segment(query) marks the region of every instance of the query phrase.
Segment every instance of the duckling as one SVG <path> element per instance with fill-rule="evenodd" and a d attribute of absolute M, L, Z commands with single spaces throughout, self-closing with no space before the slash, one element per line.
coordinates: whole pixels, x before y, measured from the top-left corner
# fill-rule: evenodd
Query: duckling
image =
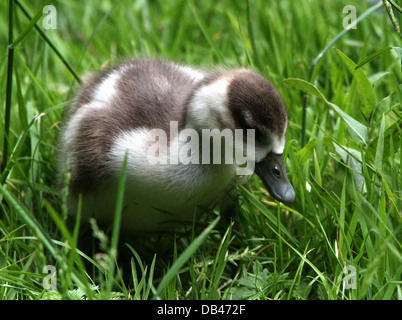
<path fill-rule="evenodd" d="M 61 134 L 60 167 L 65 167 L 67 162 L 71 173 L 69 204 L 69 211 L 74 214 L 77 209 L 78 194 L 83 194 L 82 210 L 84 218 L 93 217 L 107 224 L 113 220 L 118 181 L 124 160 L 127 155 L 125 195 L 122 217 L 122 227 L 130 231 L 150 231 L 169 230 L 176 225 L 171 221 L 192 221 L 196 207 L 215 206 L 224 203 L 230 194 L 234 192 L 236 184 L 246 182 L 255 171 L 272 196 L 277 200 L 287 204 L 293 204 L 295 192 L 287 177 L 286 167 L 282 157 L 288 118 L 284 104 L 276 88 L 267 80 L 255 72 L 242 68 L 230 70 L 221 69 L 208 72 L 168 61 L 149 59 L 135 59 L 124 62 L 99 73 L 87 81 L 80 90 L 75 101 L 66 112 L 66 122 Z M 252 145 L 246 156 L 247 161 L 214 161 L 212 152 L 203 148 L 210 146 L 214 140 L 222 143 L 211 150 L 223 153 L 222 147 L 230 146 L 227 155 L 234 154 L 230 148 L 244 150 Z M 238 130 L 245 134 L 238 137 L 230 144 L 222 132 L 230 133 Z M 241 172 L 249 164 L 249 171 Z"/>

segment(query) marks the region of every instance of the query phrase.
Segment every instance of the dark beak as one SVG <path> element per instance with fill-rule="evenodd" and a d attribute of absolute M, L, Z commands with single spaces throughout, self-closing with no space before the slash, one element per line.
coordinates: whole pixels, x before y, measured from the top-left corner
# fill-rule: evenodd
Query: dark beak
<path fill-rule="evenodd" d="M 256 164 L 255 171 L 262 181 L 265 186 L 268 190 L 271 195 L 277 200 L 287 205 L 291 205 L 294 201 L 295 197 L 295 192 L 287 177 L 287 172 L 285 163 L 284 163 L 282 154 L 277 154 L 270 152 L 267 157 L 260 162 Z"/>

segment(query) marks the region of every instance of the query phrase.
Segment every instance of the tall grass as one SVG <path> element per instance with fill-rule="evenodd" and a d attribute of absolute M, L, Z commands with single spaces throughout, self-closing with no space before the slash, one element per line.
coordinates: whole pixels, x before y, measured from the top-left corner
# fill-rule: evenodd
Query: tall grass
<path fill-rule="evenodd" d="M 4 50 L 0 57 L 0 94 L 1 98 L 0 135 L 2 155 L 2 171 L 0 175 L 0 298 L 8 299 L 283 299 L 401 299 L 401 207 L 401 119 L 402 83 L 400 38 L 384 10 L 375 11 L 346 33 L 319 59 L 310 75 L 311 62 L 343 29 L 343 6 L 353 4 L 359 16 L 370 7 L 362 1 L 269 1 L 203 1 L 202 6 L 191 0 L 167 1 L 71 1 L 54 3 L 57 13 L 57 29 L 44 30 L 42 8 L 51 1 L 11 1 L 0 2 L 0 46 Z M 121 201 L 117 203 L 115 224 L 111 233 L 106 233 L 92 221 L 93 234 L 100 240 L 104 253 L 93 259 L 77 249 L 80 232 L 79 219 L 68 227 L 66 212 L 66 187 L 61 191 L 56 188 L 57 171 L 55 157 L 62 116 L 78 87 L 81 77 L 126 58 L 140 56 L 160 57 L 207 68 L 216 65 L 252 67 L 268 78 L 278 87 L 287 105 L 290 120 L 285 151 L 290 179 L 296 190 L 296 202 L 291 208 L 273 201 L 255 176 L 247 185 L 238 187 L 242 195 L 237 211 L 242 233 L 219 217 L 219 212 L 205 212 L 199 221 L 179 232 L 157 236 L 151 235 L 126 240 L 118 232 Z M 305 110 L 305 144 L 301 143 L 303 116 L 303 100 L 307 102 Z M 52 276 L 57 276 L 55 289 L 46 285 Z M 44 271 L 47 264 L 55 266 L 56 275 Z M 400 26 L 400 16 L 396 10 L 395 17 Z"/>

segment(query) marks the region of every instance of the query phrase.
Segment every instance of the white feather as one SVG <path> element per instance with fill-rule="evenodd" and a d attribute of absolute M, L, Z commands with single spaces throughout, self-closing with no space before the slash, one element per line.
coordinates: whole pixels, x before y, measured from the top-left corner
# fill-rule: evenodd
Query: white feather
<path fill-rule="evenodd" d="M 276 135 L 272 135 L 273 140 L 272 147 L 272 152 L 276 153 L 277 154 L 282 154 L 284 150 L 285 144 L 285 136 L 283 135 L 282 137 L 278 138 L 277 139 Z"/>
<path fill-rule="evenodd" d="M 226 122 L 227 127 L 234 128 L 234 122 L 229 112 L 227 104 L 227 95 L 228 87 L 230 83 L 230 79 L 226 78 L 221 78 L 211 83 L 201 87 L 197 91 L 194 95 L 188 107 L 188 123 L 185 125 L 190 128 L 205 128 L 212 129 L 216 128 L 221 130 L 224 129 L 218 121 L 218 117 L 219 117 Z"/>
<path fill-rule="evenodd" d="M 120 76 L 120 72 L 116 71 L 106 77 L 97 88 L 94 94 L 94 98 L 98 103 L 92 105 L 96 108 L 102 108 L 109 105 L 109 102 L 115 97 L 116 93 L 116 84 Z"/>

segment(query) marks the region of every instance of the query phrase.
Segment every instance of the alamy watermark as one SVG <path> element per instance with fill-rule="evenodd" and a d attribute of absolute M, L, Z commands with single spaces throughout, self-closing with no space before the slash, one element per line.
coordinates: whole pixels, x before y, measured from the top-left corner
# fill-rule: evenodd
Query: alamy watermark
<path fill-rule="evenodd" d="M 357 14 L 356 7 L 352 5 L 346 5 L 343 9 L 342 13 L 343 12 L 345 15 L 347 12 L 347 16 L 343 18 L 343 27 L 346 29 L 357 29 L 357 25 L 356 22 L 357 18 Z"/>
<path fill-rule="evenodd" d="M 357 289 L 357 278 L 356 267 L 352 265 L 345 265 L 342 271 L 346 275 L 343 277 L 342 286 L 343 284 L 343 289 Z"/>
<path fill-rule="evenodd" d="M 181 164 L 185 165 L 192 164 L 237 164 L 237 175 L 249 175 L 254 172 L 255 164 L 255 129 L 249 129 L 245 130 L 241 129 L 230 130 L 232 129 L 202 129 L 201 133 L 194 129 L 190 128 L 185 128 L 179 132 L 177 121 L 170 121 L 169 143 L 167 133 L 162 129 L 151 129 L 147 132 L 147 136 L 151 138 L 155 142 L 150 145 L 147 151 L 147 159 L 150 164 Z M 246 131 L 246 138 L 243 136 Z"/>
<path fill-rule="evenodd" d="M 48 5 L 44 7 L 42 11 L 45 15 L 43 19 L 42 25 L 45 30 L 52 29 L 57 29 L 57 11 L 55 6 L 51 5 Z"/>
<path fill-rule="evenodd" d="M 42 272 L 46 274 L 48 274 L 43 278 L 42 282 L 42 285 L 44 289 L 49 290 L 56 290 L 57 286 L 57 269 L 52 265 L 46 265 L 45 267 L 44 265 Z"/>

